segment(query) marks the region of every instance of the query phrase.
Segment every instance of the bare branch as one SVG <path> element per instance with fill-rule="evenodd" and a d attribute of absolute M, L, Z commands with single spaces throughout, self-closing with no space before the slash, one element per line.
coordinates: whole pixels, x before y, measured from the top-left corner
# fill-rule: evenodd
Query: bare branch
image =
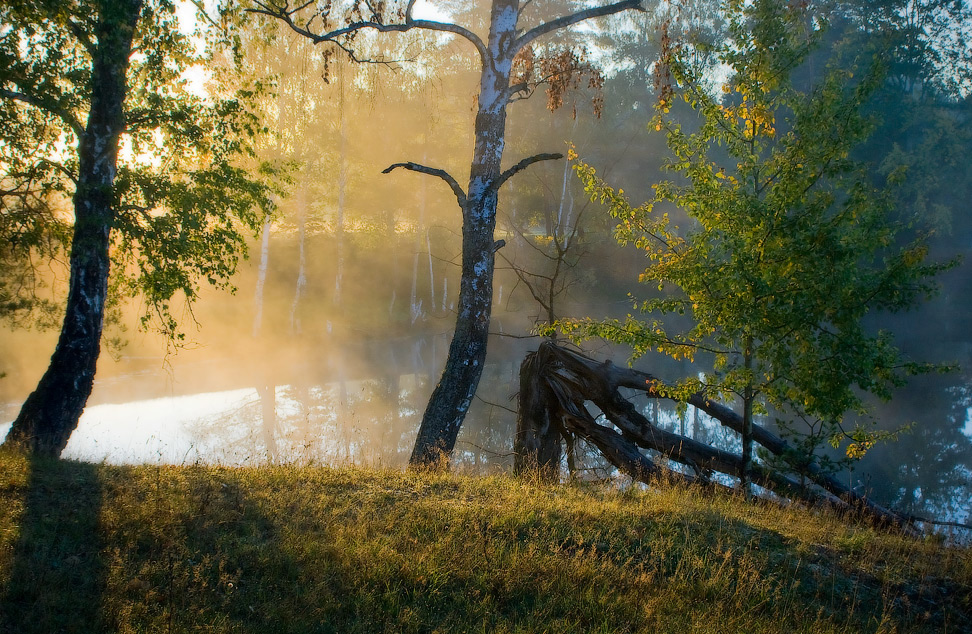
<path fill-rule="evenodd" d="M 78 178 L 76 174 L 69 169 L 64 164 L 46 159 L 46 158 L 39 159 L 39 164 L 47 165 L 62 173 L 76 185 L 78 184 Z"/>
<path fill-rule="evenodd" d="M 520 101 L 528 98 L 535 92 L 536 86 L 532 85 L 528 82 L 522 82 L 511 85 L 507 90 L 507 101 Z M 523 96 L 518 96 L 521 92 Z"/>
<path fill-rule="evenodd" d="M 596 7 L 558 18 L 541 24 L 520 36 L 512 49 L 518 51 L 538 37 L 549 33 L 589 19 L 615 14 L 630 9 L 645 11 L 641 6 L 641 0 L 624 0 L 613 4 L 600 7 Z"/>
<path fill-rule="evenodd" d="M 221 31 L 225 31 L 224 27 L 215 21 L 209 14 L 206 8 L 204 0 L 189 0 L 197 7 L 197 16 L 200 16 L 211 25 Z"/>
<path fill-rule="evenodd" d="M 557 160 L 563 158 L 563 155 L 559 153 L 542 153 L 524 159 L 519 162 L 502 173 L 497 181 L 492 184 L 494 191 L 499 189 L 506 181 L 517 173 L 525 169 L 535 163 L 548 160 Z"/>
<path fill-rule="evenodd" d="M 337 41 L 333 41 L 332 43 L 346 53 L 348 57 L 352 62 L 362 64 L 371 64 L 387 66 L 395 71 L 399 70 L 397 64 L 414 61 L 414 59 L 392 59 L 394 60 L 379 59 L 359 58 L 353 48 Z"/>
<path fill-rule="evenodd" d="M 400 167 L 405 169 L 422 173 L 438 177 L 442 179 L 450 186 L 454 193 L 461 208 L 465 211 L 467 197 L 465 192 L 456 180 L 452 176 L 442 169 L 432 168 L 411 162 L 393 164 L 381 172 L 385 174 L 389 173 L 395 169 Z"/>
<path fill-rule="evenodd" d="M 410 0 L 406 10 L 405 22 L 388 24 L 373 20 L 352 22 L 343 27 L 320 33 L 316 33 L 310 30 L 307 25 L 301 25 L 294 21 L 293 16 L 304 6 L 292 9 L 286 4 L 282 6 L 273 6 L 261 0 L 255 0 L 256 8 L 247 9 L 249 13 L 261 14 L 281 20 L 294 32 L 311 40 L 316 44 L 325 42 L 338 43 L 339 38 L 350 36 L 359 31 L 373 29 L 379 32 L 403 32 L 413 29 L 421 29 L 448 33 L 459 35 L 473 44 L 479 53 L 481 60 L 484 64 L 487 56 L 486 47 L 479 36 L 467 29 L 456 24 L 425 20 L 416 20 L 411 17 L 415 0 Z"/>
<path fill-rule="evenodd" d="M 546 304 L 544 299 L 540 293 L 526 276 L 530 276 L 544 279 L 540 275 L 529 273 L 523 270 L 514 263 L 508 258 L 504 254 L 500 253 L 500 257 L 508 264 L 510 270 L 512 270 L 517 277 L 527 288 L 534 300 L 545 310 L 550 310 Z"/>

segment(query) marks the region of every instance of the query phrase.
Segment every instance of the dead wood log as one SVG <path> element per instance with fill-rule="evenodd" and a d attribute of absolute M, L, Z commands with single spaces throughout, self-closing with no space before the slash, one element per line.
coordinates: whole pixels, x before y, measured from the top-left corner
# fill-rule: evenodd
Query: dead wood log
<path fill-rule="evenodd" d="M 621 433 L 599 424 L 576 395 L 588 391 L 585 386 L 576 381 L 583 379 L 582 375 L 568 372 L 558 373 L 555 369 L 557 347 L 544 344 L 537 352 L 528 354 L 521 365 L 517 425 L 514 443 L 514 472 L 521 473 L 537 470 L 543 478 L 554 479 L 559 475 L 561 452 L 561 440 L 572 434 L 583 437 L 596 447 L 615 466 L 637 480 L 647 482 L 660 476 L 692 483 L 695 479 L 662 467 L 646 457 L 632 440 Z"/>
<path fill-rule="evenodd" d="M 540 467 L 546 477 L 557 477 L 560 461 L 560 439 L 569 432 L 582 437 L 598 448 L 609 462 L 638 480 L 646 482 L 661 475 L 688 482 L 707 482 L 712 471 L 739 477 L 743 475 L 741 457 L 658 427 L 642 414 L 618 390 L 623 387 L 641 391 L 651 398 L 668 398 L 659 389 L 663 384 L 658 378 L 640 371 L 593 359 L 546 341 L 525 359 L 521 367 L 520 406 L 514 451 L 518 470 L 530 463 Z M 812 458 L 801 456 L 783 439 L 762 427 L 753 425 L 754 440 L 785 462 L 796 465 L 793 470 L 820 488 L 803 485 L 793 477 L 764 465 L 752 464 L 746 475 L 752 481 L 785 497 L 825 503 L 840 510 L 856 512 L 877 524 L 895 526 L 911 532 L 915 530 L 910 517 L 897 513 L 855 493 L 821 468 Z M 742 417 L 726 406 L 708 399 L 704 394 L 694 394 L 687 402 L 739 434 L 742 429 Z M 642 449 L 657 451 L 663 457 L 691 468 L 695 476 L 680 473 L 657 463 L 643 454 Z M 598 423 L 585 405 L 592 402 L 618 431 Z"/>
<path fill-rule="evenodd" d="M 556 406 L 557 401 L 542 378 L 542 369 L 538 355 L 533 354 L 527 356 L 521 364 L 519 377 L 520 381 L 517 412 L 517 425 L 514 440 L 514 473 L 521 474 L 536 470 L 544 479 L 554 479 L 558 476 L 561 459 L 561 438 L 565 431 L 563 427 L 559 410 Z"/>

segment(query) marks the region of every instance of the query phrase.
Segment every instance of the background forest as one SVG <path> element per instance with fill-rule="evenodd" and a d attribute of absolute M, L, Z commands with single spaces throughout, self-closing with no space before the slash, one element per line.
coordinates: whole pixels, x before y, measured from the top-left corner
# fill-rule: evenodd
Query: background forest
<path fill-rule="evenodd" d="M 191 309 L 177 292 L 167 313 L 118 272 L 104 340 L 111 354 L 101 355 L 90 406 L 143 401 L 168 396 L 221 394 L 225 405 L 186 419 L 193 441 L 189 461 L 405 464 L 424 408 L 442 370 L 455 318 L 462 240 L 456 198 L 440 180 L 404 170 L 381 173 L 392 164 L 409 161 L 441 167 L 462 180 L 472 151 L 477 81 L 474 51 L 446 33 L 363 36 L 356 44 L 376 63 L 356 63 L 256 15 L 240 13 L 231 34 L 239 46 L 236 58 L 224 51 L 184 75 L 189 90 L 225 92 L 257 79 L 269 85 L 252 97 L 261 133 L 248 166 L 266 162 L 286 167 L 288 174 L 269 215 L 253 218 L 248 259 L 229 281 L 236 293 L 201 286 Z M 671 151 L 653 118 L 672 81 L 663 63 L 674 41 L 716 100 L 730 73 L 713 52 L 729 35 L 725 6 L 706 0 L 659 4 L 561 32 L 544 42 L 542 72 L 556 75 L 556 63 L 601 69 L 566 86 L 531 85 L 509 108 L 505 165 L 541 152 L 563 152 L 565 160 L 540 162 L 505 183 L 500 191 L 495 238 L 506 241 L 497 254 L 490 342 L 482 380 L 459 437 L 452 464 L 478 472 L 511 467 L 520 361 L 541 342 L 538 325 L 566 319 L 625 319 L 642 300 L 665 296 L 639 282 L 646 256 L 635 244 L 619 247 L 615 234 L 617 222 L 573 170 L 579 159 L 633 202 L 653 199 L 655 182 L 680 176 L 661 171 Z M 790 75 L 795 88 L 809 91 L 837 69 L 852 86 L 860 52 L 879 52 L 882 75 L 862 110 L 874 129 L 852 150 L 876 184 L 894 176 L 893 209 L 900 244 L 924 240 L 927 262 L 943 264 L 937 294 L 911 311 L 869 313 L 863 321 L 869 333 L 887 330 L 908 361 L 949 366 L 949 370 L 914 376 L 885 400 L 862 394 L 870 412 L 843 424 L 895 437 L 848 452 L 854 438 L 836 439 L 812 423 L 800 430 L 852 489 L 884 504 L 911 512 L 967 521 L 972 490 L 972 284 L 966 257 L 972 246 L 972 55 L 969 8 L 962 2 L 878 0 L 813 6 L 820 41 Z M 0 290 L 6 328 L 0 335 L 0 422 L 11 422 L 47 365 L 66 292 L 66 233 L 63 226 L 25 252 L 7 239 Z M 738 452 L 740 440 L 697 409 L 631 396 L 660 425 L 718 447 Z M 698 375 L 713 364 L 704 353 L 692 360 L 648 350 L 634 366 L 671 382 Z M 477 2 L 417 5 L 431 19 L 449 18 L 485 33 L 484 12 Z M 572 467 L 580 478 L 614 478 L 615 470 L 582 442 L 572 455 Z M 588 354 L 622 364 L 633 352 L 626 346 L 591 339 L 583 344 Z M 689 104 L 674 100 L 666 114 L 690 134 L 704 123 Z M 183 28 L 209 28 L 188 6 L 178 6 Z M 787 432 L 769 411 L 757 416 L 761 425 Z M 554 14 L 558 3 L 534 1 L 536 16 Z M 681 210 L 665 206 L 675 225 L 690 223 Z M 6 206 L 0 232 L 14 235 Z"/>

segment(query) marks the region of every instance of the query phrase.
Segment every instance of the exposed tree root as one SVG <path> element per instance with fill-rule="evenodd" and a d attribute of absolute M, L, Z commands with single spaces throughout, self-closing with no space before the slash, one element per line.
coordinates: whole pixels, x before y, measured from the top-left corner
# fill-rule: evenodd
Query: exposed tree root
<path fill-rule="evenodd" d="M 652 375 L 606 361 L 602 362 L 545 341 L 535 353 L 529 353 L 521 365 L 518 420 L 514 446 L 516 470 L 537 469 L 548 478 L 558 475 L 562 455 L 561 440 L 571 436 L 582 437 L 597 448 L 611 464 L 638 481 L 649 482 L 663 476 L 670 480 L 714 486 L 710 477 L 713 471 L 740 478 L 742 461 L 740 456 L 660 428 L 642 414 L 620 393 L 619 387 L 642 391 L 650 398 L 667 398 L 656 389 L 662 382 Z M 800 463 L 799 478 L 763 464 L 753 464 L 747 473 L 749 480 L 784 498 L 826 504 L 842 512 L 853 513 L 879 526 L 894 527 L 909 533 L 919 534 L 915 522 L 925 520 L 890 510 L 852 491 L 827 472 L 811 457 L 799 454 L 788 442 L 762 427 L 753 425 L 753 437 L 756 442 L 785 462 Z M 725 406 L 696 393 L 687 402 L 738 433 L 742 431 L 742 417 Z M 641 450 L 651 450 L 672 461 L 690 467 L 692 474 L 674 471 Z M 613 427 L 600 424 L 587 407 L 587 402 L 596 406 Z"/>

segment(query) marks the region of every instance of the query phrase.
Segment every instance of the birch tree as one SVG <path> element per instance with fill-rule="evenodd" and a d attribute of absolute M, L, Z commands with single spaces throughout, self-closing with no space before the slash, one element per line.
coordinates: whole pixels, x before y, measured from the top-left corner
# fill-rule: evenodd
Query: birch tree
<path fill-rule="evenodd" d="M 5 442 L 42 454 L 59 455 L 74 430 L 92 388 L 100 347 L 112 263 L 120 289 L 145 297 L 145 323 L 154 322 L 166 333 L 177 338 L 178 323 L 168 306 L 177 292 L 190 301 L 196 297 L 199 277 L 225 287 L 245 247 L 245 231 L 257 227 L 263 211 L 272 207 L 266 182 L 249 174 L 236 161 L 247 154 L 247 141 L 258 128 L 237 96 L 205 100 L 187 91 L 182 73 L 202 58 L 178 28 L 174 3 L 168 0 L 13 0 L 0 7 L 0 173 L 5 228 L 10 214 L 16 214 L 28 225 L 45 216 L 44 203 L 59 204 L 72 209 L 69 288 L 60 336 L 48 368 L 14 422 Z"/>
<path fill-rule="evenodd" d="M 640 0 L 627 0 L 566 13 L 528 28 L 520 24 L 521 13 L 532 3 L 515 0 L 491 0 L 488 33 L 485 39 L 466 26 L 450 22 L 414 18 L 415 1 L 392 3 L 355 2 L 341 16 L 329 2 L 323 5 L 256 0 L 253 11 L 281 20 L 287 27 L 319 44 L 332 45 L 344 50 L 353 60 L 360 60 L 359 36 L 364 32 L 399 33 L 415 29 L 459 37 L 475 48 L 480 66 L 480 75 L 474 132 L 475 140 L 467 187 L 463 188 L 455 177 L 442 169 L 411 162 L 395 163 L 383 171 L 387 173 L 399 168 L 437 177 L 450 187 L 462 212 L 462 263 L 456 325 L 443 373 L 427 405 L 410 460 L 412 465 L 433 465 L 448 458 L 478 386 L 486 356 L 492 301 L 492 286 L 496 252 L 504 243 L 494 239 L 497 201 L 501 186 L 513 176 L 536 162 L 561 158 L 560 154 L 539 154 L 523 159 L 505 170 L 501 167 L 505 144 L 507 109 L 511 102 L 528 95 L 539 83 L 548 82 L 548 96 L 554 100 L 587 69 L 580 56 L 568 49 L 548 59 L 536 59 L 534 45 L 543 37 L 587 20 L 640 8 Z"/>

